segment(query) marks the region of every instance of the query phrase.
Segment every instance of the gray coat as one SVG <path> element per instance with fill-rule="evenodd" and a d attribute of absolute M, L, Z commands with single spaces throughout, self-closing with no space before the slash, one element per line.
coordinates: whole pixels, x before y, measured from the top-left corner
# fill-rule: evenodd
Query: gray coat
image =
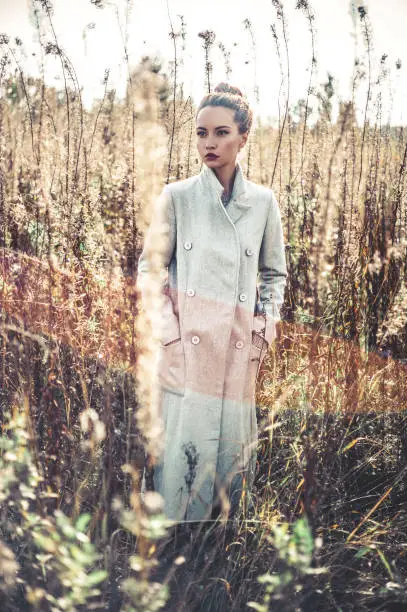
<path fill-rule="evenodd" d="M 257 435 L 255 404 L 255 385 L 259 366 L 276 334 L 287 274 L 283 233 L 279 207 L 272 190 L 244 178 L 241 165 L 238 161 L 231 199 L 225 207 L 221 200 L 223 187 L 213 170 L 204 164 L 200 174 L 164 186 L 162 193 L 165 203 L 165 216 L 169 229 L 165 245 L 164 264 L 168 269 L 168 279 L 165 285 L 164 327 L 160 352 L 159 380 L 161 389 L 161 404 L 165 433 L 165 452 L 154 472 L 155 489 L 164 496 L 166 516 L 175 520 L 203 520 L 210 518 L 215 499 L 223 491 L 234 509 L 238 506 L 243 486 L 249 494 L 255 468 Z M 147 239 L 138 266 L 139 289 L 149 273 Z"/>

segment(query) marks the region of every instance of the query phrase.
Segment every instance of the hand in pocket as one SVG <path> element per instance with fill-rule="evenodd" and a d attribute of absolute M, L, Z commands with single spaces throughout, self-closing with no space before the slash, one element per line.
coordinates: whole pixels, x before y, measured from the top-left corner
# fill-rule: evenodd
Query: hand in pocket
<path fill-rule="evenodd" d="M 160 350 L 158 372 L 159 381 L 162 388 L 178 395 L 184 395 L 185 391 L 185 368 L 183 344 L 180 337 L 159 346 Z"/>

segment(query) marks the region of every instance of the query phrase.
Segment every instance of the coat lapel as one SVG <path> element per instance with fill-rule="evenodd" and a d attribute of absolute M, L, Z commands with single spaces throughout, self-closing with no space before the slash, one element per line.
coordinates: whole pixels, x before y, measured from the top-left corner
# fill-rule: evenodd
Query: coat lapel
<path fill-rule="evenodd" d="M 221 195 L 224 189 L 217 177 L 213 169 L 204 164 L 200 174 L 205 191 L 209 189 L 215 197 L 217 205 L 224 210 L 234 224 L 247 210 L 252 209 L 252 204 L 249 199 L 247 191 L 247 182 L 244 176 L 241 164 L 237 160 L 236 165 L 237 168 L 231 198 L 226 208 L 221 201 Z"/>

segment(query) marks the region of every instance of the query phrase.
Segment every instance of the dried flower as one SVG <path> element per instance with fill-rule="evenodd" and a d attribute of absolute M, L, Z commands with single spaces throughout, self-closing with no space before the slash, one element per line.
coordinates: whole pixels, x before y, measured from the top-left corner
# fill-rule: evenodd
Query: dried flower
<path fill-rule="evenodd" d="M 53 9 L 53 8 L 52 4 L 50 0 L 35 0 L 33 1 L 39 3 L 44 10 L 49 13 L 51 13 Z"/>
<path fill-rule="evenodd" d="M 216 36 L 214 32 L 210 30 L 206 30 L 201 32 L 200 33 L 199 31 L 198 36 L 204 39 L 205 47 L 210 47 L 208 46 L 212 45 L 215 40 Z"/>
<path fill-rule="evenodd" d="M 187 458 L 188 470 L 184 477 L 188 490 L 190 495 L 192 491 L 192 486 L 196 476 L 196 469 L 200 456 L 194 443 L 190 441 L 182 447 L 184 451 Z"/>
<path fill-rule="evenodd" d="M 48 54 L 56 55 L 54 56 L 63 54 L 62 53 L 62 51 L 58 45 L 54 43 L 50 42 L 47 42 L 45 46 L 45 52 L 48 56 Z"/>
<path fill-rule="evenodd" d="M 363 6 L 359 6 L 358 9 L 359 14 L 362 21 L 366 16 L 367 12 L 365 7 Z"/>

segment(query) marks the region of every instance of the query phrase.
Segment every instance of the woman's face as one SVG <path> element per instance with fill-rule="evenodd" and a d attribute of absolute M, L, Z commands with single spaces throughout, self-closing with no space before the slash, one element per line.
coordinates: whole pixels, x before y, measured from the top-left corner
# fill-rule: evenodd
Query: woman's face
<path fill-rule="evenodd" d="M 206 106 L 198 114 L 196 122 L 197 147 L 199 154 L 206 165 L 215 169 L 229 165 L 234 169 L 237 154 L 246 142 L 249 133 L 239 134 L 238 125 L 233 119 L 235 110 L 219 106 Z M 216 158 L 210 159 L 205 156 L 209 153 L 216 154 Z"/>

